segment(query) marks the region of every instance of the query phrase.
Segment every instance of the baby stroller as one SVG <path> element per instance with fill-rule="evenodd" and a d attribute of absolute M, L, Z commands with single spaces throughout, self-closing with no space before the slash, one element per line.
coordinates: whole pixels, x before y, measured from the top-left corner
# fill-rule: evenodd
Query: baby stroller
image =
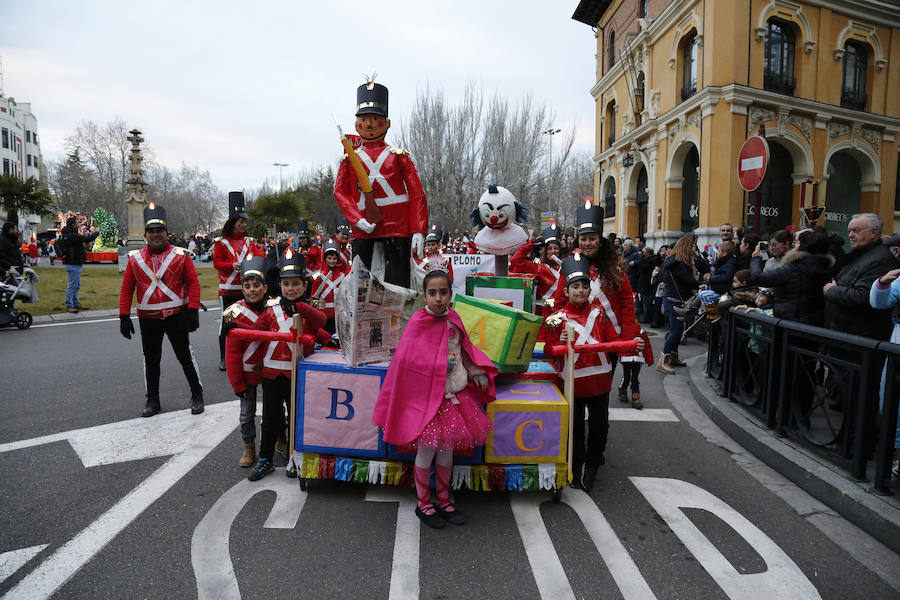
<path fill-rule="evenodd" d="M 0 282 L 0 328 L 14 324 L 19 329 L 24 330 L 29 328 L 33 321 L 32 315 L 26 311 L 20 311 L 14 308 L 14 304 L 17 299 L 21 300 L 25 303 L 38 303 L 38 297 L 34 283 L 38 282 L 38 277 L 32 268 L 25 267 L 21 276 L 11 269 L 5 281 Z"/>
<path fill-rule="evenodd" d="M 705 341 L 708 336 L 711 324 L 718 322 L 720 315 L 717 306 L 720 296 L 716 293 L 710 290 L 704 290 L 699 292 L 700 310 L 691 309 L 684 316 L 685 323 L 688 325 L 683 332 L 681 342 L 686 344 L 688 336 L 692 336 L 696 337 L 701 341 Z"/>

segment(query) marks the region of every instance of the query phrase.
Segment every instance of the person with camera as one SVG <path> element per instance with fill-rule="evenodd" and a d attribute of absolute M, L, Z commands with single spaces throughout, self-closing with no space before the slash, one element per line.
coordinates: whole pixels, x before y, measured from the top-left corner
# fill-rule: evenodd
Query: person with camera
<path fill-rule="evenodd" d="M 200 286 L 196 270 L 186 249 L 172 246 L 167 239 L 166 211 L 163 207 L 150 203 L 144 210 L 146 248 L 130 251 L 120 293 L 120 333 L 129 341 L 135 330 L 130 317 L 132 298 L 137 291 L 137 312 L 143 352 L 147 400 L 140 416 L 150 417 L 160 412 L 159 383 L 163 336 L 167 337 L 188 381 L 191 393 L 190 404 L 192 415 L 204 412 L 203 392 L 188 334 L 199 327 Z"/>
<path fill-rule="evenodd" d="M 79 228 L 76 216 L 70 216 L 66 221 L 66 225 L 61 231 L 60 241 L 62 246 L 57 248 L 57 253 L 63 251 L 63 262 L 68 275 L 65 300 L 66 312 L 75 313 L 86 309 L 80 302 L 78 294 L 80 289 L 80 282 L 83 265 L 86 259 L 85 244 L 94 241 L 101 233 L 92 226 L 88 233 L 84 224 Z"/>

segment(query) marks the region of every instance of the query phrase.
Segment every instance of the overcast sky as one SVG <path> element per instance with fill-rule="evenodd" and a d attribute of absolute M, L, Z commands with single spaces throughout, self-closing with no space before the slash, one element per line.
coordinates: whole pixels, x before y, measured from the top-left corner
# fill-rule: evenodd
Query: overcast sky
<path fill-rule="evenodd" d="M 158 162 L 177 169 L 182 162 L 208 170 L 221 191 L 257 188 L 266 178 L 277 183 L 277 162 L 289 163 L 284 178 L 335 161 L 341 153 L 331 113 L 337 114 L 346 132 L 352 132 L 356 88 L 365 73 L 378 72 L 377 80 L 389 87 L 392 128 L 386 140 L 396 140 L 417 93 L 428 85 L 441 88 L 454 103 L 468 81 L 480 84 L 487 95 L 497 90 L 513 101 L 528 93 L 556 113 L 555 126 L 565 129 L 577 125 L 576 150 L 593 151 L 594 103 L 588 91 L 595 82 L 595 40 L 589 27 L 570 19 L 578 1 L 455 1 L 307 2 L 159 1 L 55 1 L 3 2 L 0 6 L 0 43 L 5 95 L 33 105 L 45 160 L 60 160 L 65 136 L 83 119 L 105 124 L 118 116 L 142 131 Z"/>

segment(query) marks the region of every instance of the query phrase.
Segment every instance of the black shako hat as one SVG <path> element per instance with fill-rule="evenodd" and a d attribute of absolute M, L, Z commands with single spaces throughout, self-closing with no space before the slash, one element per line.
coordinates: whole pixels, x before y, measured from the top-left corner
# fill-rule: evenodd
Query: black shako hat
<path fill-rule="evenodd" d="M 550 227 L 544 229 L 542 233 L 543 241 L 545 244 L 550 243 L 559 243 L 557 232 L 557 226 L 554 222 Z"/>
<path fill-rule="evenodd" d="M 143 211 L 143 216 L 146 229 L 161 227 L 167 230 L 166 212 L 165 208 L 150 201 L 145 207 Z"/>
<path fill-rule="evenodd" d="M 596 233 L 602 237 L 603 233 L 604 209 L 600 206 L 595 205 L 587 200 L 583 205 L 579 206 L 576 213 L 576 235 L 588 233 Z"/>
<path fill-rule="evenodd" d="M 229 209 L 228 218 L 240 218 L 249 219 L 249 218 L 245 211 L 245 203 L 243 191 L 231 191 L 228 196 Z"/>
<path fill-rule="evenodd" d="M 562 261 L 561 268 L 566 287 L 575 281 L 582 280 L 590 281 L 589 269 L 590 269 L 589 261 L 582 257 L 581 253 L 576 253 Z"/>
<path fill-rule="evenodd" d="M 295 251 L 289 246 L 281 258 L 280 277 L 306 277 L 306 261 L 304 256 L 300 253 Z"/>
<path fill-rule="evenodd" d="M 342 249 L 340 244 L 336 241 L 330 238 L 323 246 L 323 256 L 327 255 L 330 252 L 334 252 L 340 255 Z"/>
<path fill-rule="evenodd" d="M 265 281 L 265 257 L 256 256 L 252 256 L 242 260 L 240 267 L 240 273 L 242 281 L 248 277 L 253 276 L 259 277 L 261 280 Z"/>
<path fill-rule="evenodd" d="M 425 242 L 436 242 L 440 243 L 443 237 L 443 231 L 438 225 L 434 224 L 431 227 L 425 238 Z"/>
<path fill-rule="evenodd" d="M 366 83 L 361 85 L 357 88 L 356 101 L 356 116 L 367 114 L 376 114 L 388 118 L 388 89 L 383 85 L 374 82 L 374 75 L 368 78 Z"/>
<path fill-rule="evenodd" d="M 309 237 L 309 230 L 308 221 L 304 218 L 298 219 L 298 237 Z"/>
<path fill-rule="evenodd" d="M 336 223 L 335 230 L 336 233 L 344 233 L 350 235 L 352 231 L 348 221 L 342 216 L 336 219 Z"/>

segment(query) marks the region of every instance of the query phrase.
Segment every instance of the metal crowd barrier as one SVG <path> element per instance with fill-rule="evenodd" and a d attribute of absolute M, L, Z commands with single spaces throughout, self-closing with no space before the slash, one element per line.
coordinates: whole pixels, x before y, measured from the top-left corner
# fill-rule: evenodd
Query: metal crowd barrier
<path fill-rule="evenodd" d="M 793 321 L 774 318 L 761 313 L 736 307 L 731 309 L 710 331 L 707 364 L 707 374 L 718 381 L 720 394 L 741 405 L 767 427 L 781 436 L 787 436 L 847 470 L 852 478 L 866 482 L 869 463 L 874 460 L 873 490 L 877 493 L 891 495 L 889 484 L 900 393 L 900 345 L 842 333 Z"/>

